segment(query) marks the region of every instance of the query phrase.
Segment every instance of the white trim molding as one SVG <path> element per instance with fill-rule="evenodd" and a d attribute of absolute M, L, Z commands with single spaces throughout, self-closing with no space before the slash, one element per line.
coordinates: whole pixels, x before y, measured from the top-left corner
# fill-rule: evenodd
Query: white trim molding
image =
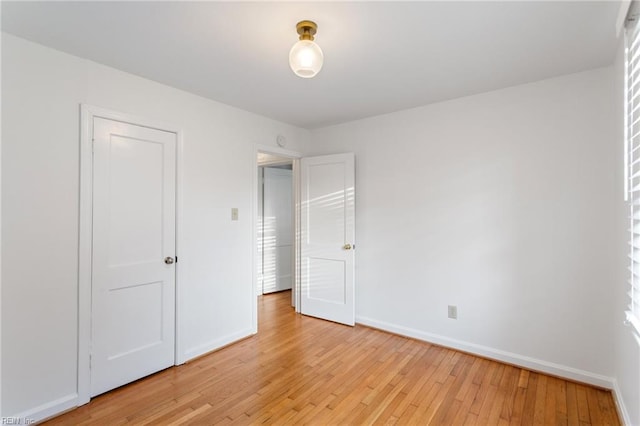
<path fill-rule="evenodd" d="M 14 415 L 2 415 L 2 419 L 15 419 L 21 421 L 21 423 L 12 423 L 15 424 L 28 424 L 45 420 L 60 414 L 60 413 L 78 406 L 78 394 L 74 393 L 38 406 Z"/>
<path fill-rule="evenodd" d="M 255 162 L 257 159 L 257 153 L 260 152 L 269 154 L 293 159 L 296 158 L 301 158 L 302 154 L 299 152 L 286 149 L 274 146 L 255 143 L 254 150 L 256 154 Z"/>
<path fill-rule="evenodd" d="M 93 119 L 97 117 L 160 130 L 176 134 L 177 142 L 176 157 L 176 255 L 180 261 L 176 263 L 175 347 L 174 365 L 182 364 L 187 359 L 183 350 L 182 337 L 182 286 L 184 273 L 180 264 L 181 257 L 180 248 L 183 247 L 181 234 L 182 206 L 182 176 L 183 132 L 181 128 L 171 123 L 162 122 L 81 103 L 80 168 L 79 215 L 78 288 L 78 372 L 77 393 L 74 407 L 88 403 L 90 399 L 91 289 L 92 233 L 92 204 L 93 171 L 92 150 Z"/>
<path fill-rule="evenodd" d="M 182 250 L 184 246 L 183 241 L 183 229 L 182 225 L 183 221 L 183 173 L 184 169 L 183 165 L 184 151 L 184 133 L 182 129 L 174 127 L 177 141 L 176 152 L 176 237 L 175 245 L 176 267 L 176 272 L 175 317 L 175 365 L 183 364 L 186 360 L 183 338 L 184 334 L 183 329 L 183 313 L 187 310 L 183 305 L 184 284 L 188 281 L 185 271 L 185 261 Z"/>
<path fill-rule="evenodd" d="M 631 426 L 632 424 L 630 416 L 622 398 L 622 392 L 619 387 L 618 383 L 615 378 L 613 381 L 612 393 L 614 402 L 620 419 L 623 425 Z"/>
<path fill-rule="evenodd" d="M 454 349 L 528 369 L 608 389 L 613 389 L 614 378 L 563 365 L 545 361 L 518 354 L 455 339 L 381 321 L 366 317 L 356 316 L 356 323 L 400 335 L 413 338 L 438 345 Z"/>

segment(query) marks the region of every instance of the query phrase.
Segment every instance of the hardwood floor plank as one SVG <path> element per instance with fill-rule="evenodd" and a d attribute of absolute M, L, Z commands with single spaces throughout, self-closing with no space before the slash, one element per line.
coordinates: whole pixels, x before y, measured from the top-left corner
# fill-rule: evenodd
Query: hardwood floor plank
<path fill-rule="evenodd" d="M 586 387 L 581 385 L 576 385 L 576 393 L 578 409 L 578 419 L 580 423 L 591 424 L 591 419 L 587 395 L 587 391 Z"/>
<path fill-rule="evenodd" d="M 463 425 L 469 413 L 470 408 L 478 392 L 480 385 L 473 383 L 466 388 L 467 392 L 461 401 L 463 401 L 456 415 L 451 422 L 452 425 Z"/>
<path fill-rule="evenodd" d="M 502 405 L 500 408 L 500 414 L 499 419 L 509 422 L 513 414 L 514 401 L 515 399 L 517 389 L 517 383 L 519 376 L 520 369 L 512 366 L 506 366 L 499 389 L 500 393 L 504 396 Z"/>
<path fill-rule="evenodd" d="M 200 415 L 208 411 L 212 408 L 210 404 L 205 404 L 193 410 L 190 413 L 175 420 L 168 424 L 171 426 L 176 426 L 186 424 L 196 419 Z"/>
<path fill-rule="evenodd" d="M 568 424 L 568 410 L 567 385 L 566 381 L 560 379 L 556 379 L 554 392 L 556 396 L 556 408 L 557 418 L 555 424 L 559 426 Z"/>
<path fill-rule="evenodd" d="M 401 387 L 399 383 L 394 385 L 388 384 L 383 391 L 378 394 L 378 398 L 370 403 L 371 410 L 369 410 L 366 417 L 362 419 L 362 422 L 366 424 L 371 424 L 379 420 L 386 410 L 398 396 L 401 392 Z"/>
<path fill-rule="evenodd" d="M 597 389 L 589 387 L 584 387 L 587 394 L 587 399 L 589 411 L 589 416 L 591 420 L 592 425 L 605 425 L 601 411 L 597 395 Z"/>
<path fill-rule="evenodd" d="M 538 382 L 536 391 L 533 424 L 536 425 L 545 425 L 545 409 L 547 389 L 547 382 L 549 378 L 548 376 L 538 374 Z"/>
<path fill-rule="evenodd" d="M 525 388 L 526 389 L 528 384 L 529 376 L 529 371 L 524 369 L 520 371 L 520 373 L 517 387 Z"/>
<path fill-rule="evenodd" d="M 556 416 L 557 412 L 556 401 L 556 382 L 559 380 L 553 377 L 548 377 L 547 384 L 547 389 L 544 410 L 544 424 L 548 425 L 552 425 L 556 423 Z"/>
<path fill-rule="evenodd" d="M 512 411 L 510 420 L 510 424 L 515 425 L 519 425 L 523 424 L 523 410 L 527 393 L 527 389 L 523 387 L 518 386 L 516 390 L 515 396 L 513 400 L 511 409 Z"/>
<path fill-rule="evenodd" d="M 458 392 L 454 398 L 460 401 L 464 401 L 468 396 L 468 389 L 476 384 L 474 383 L 476 375 L 481 368 L 482 363 L 480 359 L 475 357 L 470 356 L 471 362 L 467 362 L 467 365 L 470 365 L 469 370 L 464 379 L 464 381 L 460 387 Z"/>
<path fill-rule="evenodd" d="M 451 371 L 449 380 L 451 380 L 451 384 L 446 393 L 443 397 L 443 401 L 438 408 L 433 419 L 433 424 L 450 424 L 455 416 L 456 412 L 462 404 L 460 400 L 457 397 L 466 382 L 466 380 L 469 376 L 469 370 L 471 369 L 472 365 L 466 362 L 465 358 L 460 358 Z"/>
<path fill-rule="evenodd" d="M 290 306 L 290 292 L 259 297 L 259 334 L 180 366 L 168 369 L 97 397 L 88 404 L 49 421 L 47 425 L 169 425 L 256 424 L 365 425 L 374 424 L 395 425 L 520 425 L 538 424 L 553 425 L 620 425 L 611 393 L 423 342 L 361 326 L 349 327 L 296 314 Z"/>
<path fill-rule="evenodd" d="M 617 412 L 615 409 L 615 403 L 612 395 L 602 392 L 597 392 L 597 396 L 599 403 L 599 408 L 603 420 L 603 424 L 610 425 L 615 425 L 617 420 Z"/>
<path fill-rule="evenodd" d="M 471 406 L 469 412 L 477 415 L 481 413 L 480 412 L 489 391 L 490 387 L 490 383 L 491 379 L 495 372 L 496 366 L 497 368 L 497 363 L 493 363 L 487 360 L 483 369 L 479 372 L 482 373 L 482 379 L 478 380 L 477 382 L 480 386 L 479 390 L 475 397 L 474 401 Z"/>
<path fill-rule="evenodd" d="M 577 391 L 575 383 L 567 382 L 566 385 L 567 414 L 567 423 L 570 425 L 575 425 L 579 424 L 578 404 L 577 399 Z"/>

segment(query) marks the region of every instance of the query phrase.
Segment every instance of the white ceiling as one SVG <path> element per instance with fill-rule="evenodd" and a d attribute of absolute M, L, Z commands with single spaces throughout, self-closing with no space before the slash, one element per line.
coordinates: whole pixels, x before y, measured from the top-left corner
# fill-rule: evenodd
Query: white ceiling
<path fill-rule="evenodd" d="M 615 23 L 619 7 L 616 1 L 594 2 L 483 2 L 168 2 L 12 2 L 2 1 L 2 30 L 33 41 L 218 101 L 301 127 L 315 128 L 603 66 L 613 63 L 616 46 Z M 302 19 L 313 19 L 319 26 L 316 41 L 324 51 L 325 65 L 314 79 L 302 79 L 292 73 L 288 65 L 288 51 L 297 39 L 295 24 Z"/>

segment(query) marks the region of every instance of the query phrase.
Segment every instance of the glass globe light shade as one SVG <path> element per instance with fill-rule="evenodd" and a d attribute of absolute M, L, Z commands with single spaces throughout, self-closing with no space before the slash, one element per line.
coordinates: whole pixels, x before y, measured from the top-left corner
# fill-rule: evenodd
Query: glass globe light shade
<path fill-rule="evenodd" d="M 294 44 L 290 51 L 289 58 L 290 67 L 295 74 L 303 78 L 312 78 L 321 70 L 323 63 L 323 53 L 320 47 L 312 41 L 308 40 L 301 40 Z"/>

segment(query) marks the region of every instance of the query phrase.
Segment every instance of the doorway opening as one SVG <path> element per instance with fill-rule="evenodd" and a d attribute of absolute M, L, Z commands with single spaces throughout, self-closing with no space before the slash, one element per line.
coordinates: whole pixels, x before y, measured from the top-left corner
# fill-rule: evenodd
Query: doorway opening
<path fill-rule="evenodd" d="M 257 257 L 258 293 L 263 295 L 292 289 L 294 273 L 294 240 L 293 167 L 292 160 L 260 153 L 258 157 L 258 212 L 257 237 L 258 253 Z"/>
<path fill-rule="evenodd" d="M 265 146 L 257 146 L 254 155 L 255 176 L 253 249 L 254 266 L 252 300 L 254 332 L 258 333 L 257 303 L 263 294 L 286 289 L 284 282 L 291 282 L 291 303 L 295 312 L 352 326 L 355 322 L 355 270 L 354 266 L 355 230 L 355 156 L 350 153 L 305 157 L 293 152 Z M 285 228 L 284 235 L 293 234 L 293 239 L 282 243 L 277 242 L 278 226 L 273 223 L 277 219 L 270 214 L 268 203 L 263 198 L 270 191 L 257 176 L 267 177 L 271 174 L 284 174 L 291 164 L 291 184 L 281 184 L 291 189 L 292 206 L 288 197 L 282 202 L 293 216 L 293 227 Z M 292 244 L 292 249 L 282 247 Z"/>
<path fill-rule="evenodd" d="M 291 306 L 299 313 L 299 303 L 297 303 L 299 285 L 299 243 L 297 239 L 298 213 L 297 209 L 299 180 L 298 174 L 299 154 L 276 148 L 258 147 L 256 151 L 256 198 L 254 243 L 255 269 L 254 291 L 257 297 L 272 293 L 289 291 L 291 295 Z"/>

